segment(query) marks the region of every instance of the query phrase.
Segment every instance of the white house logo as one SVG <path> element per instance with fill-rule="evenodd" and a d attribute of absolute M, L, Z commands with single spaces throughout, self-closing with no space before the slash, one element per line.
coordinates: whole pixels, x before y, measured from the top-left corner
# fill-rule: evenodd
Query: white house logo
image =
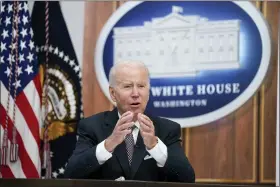
<path fill-rule="evenodd" d="M 127 2 L 113 14 L 105 25 L 98 40 L 95 56 L 95 67 L 98 80 L 105 95 L 110 99 L 108 87 L 108 77 L 109 71 L 113 64 L 120 60 L 139 60 L 145 63 L 149 69 L 151 77 L 150 100 L 146 109 L 153 114 L 171 119 L 180 123 L 182 127 L 187 127 L 201 125 L 218 119 L 234 111 L 249 99 L 259 87 L 263 80 L 268 68 L 271 52 L 271 42 L 269 30 L 265 20 L 256 8 L 249 2 L 187 2 Z"/>
<path fill-rule="evenodd" d="M 190 76 L 195 75 L 201 70 L 237 68 L 239 67 L 239 20 L 210 21 L 206 18 L 198 16 L 186 16 L 182 15 L 183 11 L 183 7 L 172 6 L 172 12 L 166 16 L 161 18 L 155 18 L 151 21 L 146 21 L 143 26 L 114 27 L 114 62 L 123 59 L 136 59 L 144 62 L 148 67 L 152 77 L 166 77 Z"/>

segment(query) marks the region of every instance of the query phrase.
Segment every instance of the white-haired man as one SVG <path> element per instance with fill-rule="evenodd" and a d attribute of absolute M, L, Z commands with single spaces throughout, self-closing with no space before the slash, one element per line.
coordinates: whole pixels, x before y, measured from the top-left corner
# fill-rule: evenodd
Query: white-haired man
<path fill-rule="evenodd" d="M 183 182 L 195 182 L 195 174 L 192 167 L 184 153 L 180 143 L 180 125 L 172 121 L 163 118 L 157 117 L 147 113 L 146 108 L 149 98 L 150 81 L 148 69 L 143 63 L 135 61 L 124 61 L 116 64 L 111 68 L 109 76 L 109 89 L 111 98 L 116 104 L 116 108 L 111 111 L 106 111 L 81 120 L 78 126 L 78 133 L 79 137 L 76 147 L 68 163 L 65 173 L 65 178 L 86 178 L 114 180 L 121 177 L 127 180 L 158 181 Z"/>

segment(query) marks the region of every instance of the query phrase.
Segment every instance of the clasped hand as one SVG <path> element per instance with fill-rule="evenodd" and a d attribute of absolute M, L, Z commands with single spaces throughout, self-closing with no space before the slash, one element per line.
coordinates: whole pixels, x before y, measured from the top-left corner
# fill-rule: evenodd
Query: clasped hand
<path fill-rule="evenodd" d="M 120 144 L 124 141 L 125 137 L 127 134 L 131 133 L 131 129 L 130 129 L 134 124 L 133 119 L 134 115 L 132 111 L 127 111 L 121 116 L 116 125 L 112 133 L 105 141 L 105 147 L 107 151 L 111 152 Z M 146 115 L 139 113 L 137 115 L 137 119 L 140 125 L 140 133 L 143 139 L 143 141 L 147 149 L 152 149 L 157 143 L 157 138 L 155 135 L 154 126 L 152 121 Z"/>

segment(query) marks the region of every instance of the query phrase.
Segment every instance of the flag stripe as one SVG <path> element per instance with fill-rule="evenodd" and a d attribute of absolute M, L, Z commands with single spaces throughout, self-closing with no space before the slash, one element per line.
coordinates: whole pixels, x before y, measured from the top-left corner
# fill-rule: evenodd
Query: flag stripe
<path fill-rule="evenodd" d="M 37 118 L 32 120 L 36 121 L 36 129 L 35 131 L 37 135 L 38 133 L 37 129 L 39 129 L 39 122 L 41 118 L 40 113 L 40 103 L 38 102 L 40 99 L 40 97 L 37 91 L 36 86 L 34 81 L 31 81 L 26 87 L 23 91 L 24 91 L 24 95 L 26 96 L 27 101 L 24 101 L 29 103 L 29 107 L 31 111 L 32 109 L 32 113 L 33 118 Z M 20 98 L 16 99 L 19 100 Z M 34 113 L 35 116 L 33 116 Z"/>
<path fill-rule="evenodd" d="M 3 178 L 15 178 L 10 168 L 11 167 L 1 167 L 1 173 Z"/>
<path fill-rule="evenodd" d="M 39 172 L 40 166 L 40 160 L 38 146 L 37 142 L 31 132 L 26 121 L 16 104 L 16 118 L 17 120 L 15 125 L 16 125 L 17 130 L 22 138 L 25 147 L 27 152 L 33 163 L 38 169 L 38 173 Z M 8 93 L 4 85 L 1 82 L 1 95 L 2 93 L 1 99 L 1 103 L 7 103 Z M 10 119 L 13 113 L 12 108 L 10 108 L 9 115 Z M 11 96 L 10 99 L 10 103 L 12 107 L 14 102 L 14 101 Z M 6 106 L 4 105 L 5 112 L 7 110 Z"/>
<path fill-rule="evenodd" d="M 18 108 L 22 114 L 33 136 L 34 137 L 37 144 L 37 148 L 39 148 L 40 139 L 39 134 L 39 126 L 38 121 L 24 93 L 25 92 L 21 92 L 17 97 L 16 104 Z"/>
<path fill-rule="evenodd" d="M 19 156 L 20 160 L 17 162 L 21 162 L 25 164 L 22 166 L 22 170 L 23 170 L 25 174 L 24 177 L 25 179 L 25 176 L 30 177 L 38 177 L 38 172 L 31 160 L 24 146 L 22 138 L 18 133 L 18 130 L 17 133 L 17 143 L 19 144 L 20 148 Z M 14 125 L 12 123 L 11 119 L 9 118 L 8 124 L 9 122 L 8 131 L 8 135 L 9 143 L 12 138 L 12 129 Z M 6 115 L 6 110 L 2 107 L 4 106 L 0 105 L 0 112 L 5 115 Z M 1 118 L 0 123 L 3 124 L 4 124 L 4 122 L 5 118 Z M 21 175 L 20 173 L 18 177 L 23 177 L 22 173 Z M 18 172 L 12 172 L 16 175 L 17 175 Z M 3 125 L 0 127 L 3 129 L 2 127 Z M 3 130 L 0 131 L 3 132 Z M 13 165 L 15 165 L 14 163 Z"/>
<path fill-rule="evenodd" d="M 25 92 L 21 92 L 17 97 L 16 104 L 18 107 L 23 116 L 24 117 L 27 124 L 33 136 L 37 141 L 38 149 L 40 144 L 39 129 L 39 123 L 37 118 L 34 113 L 30 104 L 28 101 L 27 96 L 26 98 Z M 30 89 L 29 95 L 32 95 L 32 91 Z M 32 84 L 32 81 L 31 82 Z M 34 93 L 34 90 L 33 91 Z"/>
<path fill-rule="evenodd" d="M 37 93 L 40 99 L 39 98 L 40 104 L 41 107 L 42 105 L 42 90 L 40 78 L 40 74 L 37 74 L 34 78 L 33 80 L 35 87 L 37 91 Z M 34 111 L 37 112 L 39 113 L 39 111 Z"/>

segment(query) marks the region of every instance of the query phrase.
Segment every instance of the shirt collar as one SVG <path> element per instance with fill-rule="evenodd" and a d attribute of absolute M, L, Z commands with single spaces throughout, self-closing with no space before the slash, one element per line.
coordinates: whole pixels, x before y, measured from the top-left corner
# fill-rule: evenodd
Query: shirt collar
<path fill-rule="evenodd" d="M 139 120 L 137 120 L 134 125 L 139 129 L 140 129 L 140 125 L 138 121 Z M 119 112 L 118 111 L 118 116 L 120 119 L 121 116 Z"/>

